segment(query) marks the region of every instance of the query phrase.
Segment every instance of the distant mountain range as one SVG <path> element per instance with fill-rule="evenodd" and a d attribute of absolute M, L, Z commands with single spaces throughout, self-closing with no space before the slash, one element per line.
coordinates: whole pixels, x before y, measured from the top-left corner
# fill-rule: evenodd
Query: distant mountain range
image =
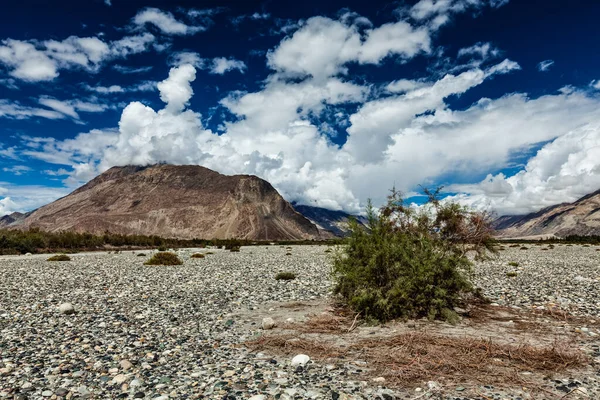
<path fill-rule="evenodd" d="M 0 228 L 12 228 L 25 229 L 34 227 L 51 232 L 71 231 L 101 234 L 107 231 L 113 233 L 154 235 L 177 238 L 235 238 L 257 240 L 285 240 L 322 239 L 349 235 L 348 222 L 351 217 L 366 225 L 364 218 L 339 211 L 334 211 L 307 205 L 290 204 L 265 180 L 249 175 L 224 175 L 200 166 L 177 166 L 160 164 L 145 167 L 135 166 L 113 167 L 65 197 L 29 213 L 15 213 L 0 217 Z M 501 217 L 493 222 L 500 238 L 520 238 L 561 237 L 569 235 L 600 235 L 600 190 L 571 203 L 558 204 L 527 215 Z"/>
<path fill-rule="evenodd" d="M 353 215 L 340 211 L 334 211 L 323 208 L 311 206 L 294 204 L 293 207 L 317 226 L 319 229 L 330 232 L 334 235 L 340 237 L 346 236 L 350 233 L 348 224 L 351 218 L 355 218 L 361 224 L 366 225 L 367 223 L 366 218 L 357 215 Z"/>
<path fill-rule="evenodd" d="M 564 237 L 568 235 L 600 235 L 600 190 L 587 195 L 572 203 L 564 203 L 552 206 L 530 214 L 518 216 L 505 216 L 498 218 L 494 223 L 494 227 L 498 232 L 498 237 L 514 238 Z"/>

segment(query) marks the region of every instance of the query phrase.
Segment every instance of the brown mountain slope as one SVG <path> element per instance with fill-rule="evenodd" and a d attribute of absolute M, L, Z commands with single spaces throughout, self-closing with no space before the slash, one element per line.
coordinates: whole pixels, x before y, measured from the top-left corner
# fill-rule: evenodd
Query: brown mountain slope
<path fill-rule="evenodd" d="M 200 166 L 155 165 L 147 167 L 128 166 L 112 168 L 68 195 L 31 213 L 18 227 L 37 227 L 49 231 L 66 230 L 99 234 L 109 231 L 114 233 L 155 235 L 180 238 L 234 238 L 277 240 L 317 238 L 319 234 L 316 226 L 292 208 L 268 182 L 255 176 L 242 175 L 226 176 Z"/>
<path fill-rule="evenodd" d="M 583 197 L 573 203 L 564 203 L 546 208 L 534 213 L 523 216 L 506 216 L 498 218 L 494 223 L 500 237 L 510 238 L 521 237 L 541 237 L 552 236 L 563 237 L 569 235 L 600 235 L 600 190 Z"/>

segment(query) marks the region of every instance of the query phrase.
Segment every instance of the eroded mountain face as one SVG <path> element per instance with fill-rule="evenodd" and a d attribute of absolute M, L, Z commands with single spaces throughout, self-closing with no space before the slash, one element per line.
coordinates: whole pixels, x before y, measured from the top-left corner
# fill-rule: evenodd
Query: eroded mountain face
<path fill-rule="evenodd" d="M 317 227 L 293 208 L 268 182 L 255 176 L 243 175 L 226 176 L 200 166 L 153 165 L 148 167 L 131 166 L 113 167 L 67 196 L 36 210 L 16 224 L 20 228 L 36 227 L 48 231 L 72 231 L 99 234 L 109 231 L 113 233 L 154 235 L 182 238 L 239 238 L 261 240 L 319 239 L 319 231 Z"/>

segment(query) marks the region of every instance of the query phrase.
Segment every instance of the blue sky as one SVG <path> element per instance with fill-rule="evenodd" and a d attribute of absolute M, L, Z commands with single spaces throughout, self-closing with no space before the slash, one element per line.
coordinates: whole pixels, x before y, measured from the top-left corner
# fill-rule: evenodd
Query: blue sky
<path fill-rule="evenodd" d="M 93 0 L 85 2 L 25 0 L 3 5 L 0 21 L 0 214 L 34 209 L 64 195 L 114 165 L 157 163 L 199 164 L 226 174 L 255 174 L 268 180 L 290 201 L 353 212 L 359 211 L 369 197 L 379 203 L 393 184 L 411 197 L 420 184 L 428 186 L 445 185 L 447 194 L 459 202 L 505 214 L 520 214 L 565 201 L 571 201 L 600 188 L 600 54 L 596 50 L 599 37 L 594 19 L 600 10 L 600 3 L 586 1 L 428 0 L 398 2 L 286 1 L 179 1 Z"/>

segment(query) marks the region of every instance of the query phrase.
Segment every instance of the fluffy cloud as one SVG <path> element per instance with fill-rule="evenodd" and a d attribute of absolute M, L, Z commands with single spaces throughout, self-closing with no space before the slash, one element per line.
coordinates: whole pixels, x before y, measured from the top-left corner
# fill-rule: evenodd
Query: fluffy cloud
<path fill-rule="evenodd" d="M 93 72 L 97 72 L 103 63 L 118 58 L 123 58 L 129 55 L 146 51 L 155 40 L 154 36 L 148 33 L 138 35 L 128 36 L 116 41 L 107 43 L 96 37 L 82 37 L 71 36 L 61 41 L 52 40 L 42 41 L 26 41 L 7 39 L 2 41 L 0 47 L 0 63 L 6 67 L 14 78 L 32 82 L 54 80 L 59 74 L 59 70 L 65 70 L 78 68 Z"/>
<path fill-rule="evenodd" d="M 600 125 L 596 122 L 575 129 L 557 138 L 544 146 L 527 163 L 524 169 L 512 176 L 507 177 L 503 174 L 489 175 L 479 184 L 471 185 L 453 185 L 449 189 L 467 193 L 454 197 L 459 201 L 476 207 L 492 209 L 501 214 L 523 214 L 566 201 L 571 202 L 600 188 Z"/>
<path fill-rule="evenodd" d="M 343 20 L 334 20 L 323 17 L 312 17 L 305 24 L 290 37 L 284 39 L 276 49 L 268 53 L 268 62 L 269 66 L 283 75 L 304 77 L 309 76 L 321 80 L 347 72 L 346 64 L 352 62 L 364 64 L 378 64 L 383 58 L 394 55 L 407 60 L 422 52 L 426 53 L 431 50 L 430 36 L 428 30 L 424 28 L 415 28 L 403 21 L 385 24 L 377 28 L 368 29 L 361 33 L 361 27 L 355 23 L 348 24 Z"/>
<path fill-rule="evenodd" d="M 228 59 L 224 57 L 217 57 L 212 59 L 202 58 L 197 52 L 184 52 L 173 53 L 169 59 L 169 64 L 173 66 L 178 66 L 186 64 L 189 64 L 193 66 L 197 69 L 203 69 L 208 70 L 212 74 L 217 74 L 222 75 L 230 71 L 237 70 L 242 73 L 244 73 L 247 67 L 243 61 L 234 59 L 232 58 Z"/>
<path fill-rule="evenodd" d="M 232 59 L 228 59 L 223 57 L 213 58 L 212 65 L 210 72 L 214 74 L 219 74 L 221 75 L 229 71 L 237 70 L 243 73 L 246 69 L 246 65 L 243 61 Z"/>
<path fill-rule="evenodd" d="M 486 6 L 490 6 L 494 8 L 500 7 L 508 3 L 509 0 L 421 0 L 408 10 L 411 17 L 418 21 L 429 20 L 430 26 L 435 29 L 449 21 L 452 14 L 462 13 L 471 10 L 478 10 Z"/>
<path fill-rule="evenodd" d="M 133 19 L 133 23 L 141 27 L 147 24 L 155 25 L 163 34 L 170 35 L 191 35 L 206 30 L 206 26 L 201 25 L 195 26 L 190 26 L 175 18 L 172 13 L 149 7 L 144 9 L 137 13 Z"/>
<path fill-rule="evenodd" d="M 26 119 L 36 117 L 51 119 L 65 119 L 65 114 L 51 110 L 35 107 L 22 106 L 19 102 L 11 102 L 0 98 L 0 117 L 15 119 Z"/>
<path fill-rule="evenodd" d="M 108 108 L 108 106 L 104 104 L 87 102 L 79 100 L 74 100 L 64 101 L 45 96 L 38 99 L 39 103 L 57 112 L 75 119 L 79 120 L 79 115 L 76 111 L 85 112 L 102 112 Z"/>
<path fill-rule="evenodd" d="M 25 173 L 32 171 L 32 168 L 29 167 L 24 165 L 14 165 L 11 167 L 5 167 L 2 169 L 4 172 L 8 172 L 13 174 L 17 176 L 23 175 Z"/>
<path fill-rule="evenodd" d="M 545 60 L 538 63 L 537 67 L 540 72 L 545 72 L 547 71 L 553 66 L 554 62 L 553 60 Z"/>
<path fill-rule="evenodd" d="M 13 212 L 18 211 L 17 210 L 19 206 L 9 197 L 3 197 L 5 198 L 0 198 L 0 216 L 2 216 L 13 213 Z"/>

